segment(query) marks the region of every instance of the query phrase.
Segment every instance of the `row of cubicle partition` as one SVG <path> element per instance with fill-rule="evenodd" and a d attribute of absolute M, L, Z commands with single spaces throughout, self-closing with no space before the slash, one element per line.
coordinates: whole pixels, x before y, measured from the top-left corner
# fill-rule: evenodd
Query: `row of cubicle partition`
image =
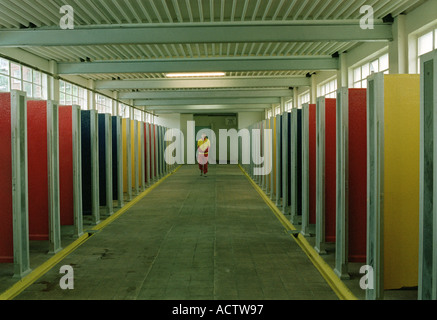
<path fill-rule="evenodd" d="M 67 225 L 74 237 L 81 237 L 88 227 L 97 225 L 172 170 L 173 166 L 168 165 L 164 159 L 164 151 L 167 143 L 164 138 L 166 128 L 154 124 L 99 113 L 95 110 L 81 110 L 79 106 L 60 106 L 54 101 L 28 101 L 25 92 L 13 91 L 9 93 L 0 93 L 0 150 L 0 201 L 3 207 L 0 217 L 0 263 L 14 263 L 14 277 L 21 278 L 30 272 L 29 241 L 48 241 L 50 254 L 58 253 L 62 248 L 62 230 Z"/>
<path fill-rule="evenodd" d="M 418 287 L 418 299 L 437 299 L 437 211 L 434 206 L 437 201 L 437 170 L 434 158 L 437 154 L 437 100 L 434 94 L 437 90 L 437 51 L 422 57 L 421 75 L 406 75 L 372 74 L 367 81 L 367 89 L 354 89 L 342 88 L 338 90 L 336 99 L 318 98 L 316 104 L 304 104 L 302 109 L 294 109 L 250 126 L 249 130 L 261 129 L 261 139 L 256 140 L 251 154 L 264 157 L 264 161 L 271 162 L 272 171 L 259 175 L 254 174 L 254 168 L 259 167 L 253 156 L 251 163 L 242 166 L 276 204 L 305 237 L 314 237 L 314 249 L 321 255 L 326 253 L 327 245 L 335 248 L 335 274 L 342 279 L 349 279 L 349 267 L 351 263 L 370 266 L 373 273 L 373 279 L 368 280 L 365 299 L 383 299 L 385 290 Z"/>

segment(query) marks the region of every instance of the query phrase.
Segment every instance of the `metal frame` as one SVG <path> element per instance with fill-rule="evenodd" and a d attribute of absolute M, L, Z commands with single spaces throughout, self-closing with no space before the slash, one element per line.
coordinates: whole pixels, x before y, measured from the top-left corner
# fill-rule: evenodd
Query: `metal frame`
<path fill-rule="evenodd" d="M 105 135 L 106 141 L 105 145 L 106 169 L 106 206 L 108 211 L 107 214 L 111 215 L 114 213 L 113 206 L 113 184 L 112 163 L 113 159 L 112 158 L 112 119 L 110 114 L 105 114 Z"/>
<path fill-rule="evenodd" d="M 280 192 L 282 179 L 281 178 L 282 172 L 281 157 L 280 152 L 281 148 L 280 147 L 282 144 L 282 115 L 276 115 L 276 206 L 279 206 L 280 204 L 281 199 L 282 191 Z"/>
<path fill-rule="evenodd" d="M 28 162 L 27 139 L 27 103 L 26 92 L 11 90 L 11 140 L 12 144 L 11 148 L 12 179 L 12 193 L 13 235 L 14 269 L 14 278 L 22 278 L 31 272 L 30 266 L 29 243 L 28 199 Z"/>
<path fill-rule="evenodd" d="M 123 179 L 123 150 L 122 143 L 123 145 L 122 136 L 122 118 L 119 116 L 113 116 L 113 119 L 115 119 L 116 126 L 115 127 L 116 132 L 117 158 L 112 160 L 117 162 L 117 192 L 118 204 L 118 208 L 122 208 L 124 205 Z"/>
<path fill-rule="evenodd" d="M 380 73 L 369 76 L 368 80 L 367 99 L 367 140 L 368 145 L 367 150 L 367 197 L 368 201 L 367 212 L 367 264 L 373 268 L 374 282 L 374 289 L 370 289 L 366 290 L 366 299 L 371 300 L 382 299 L 384 291 L 383 266 L 383 215 L 384 215 L 382 202 L 384 189 L 384 83 L 384 74 Z"/>
<path fill-rule="evenodd" d="M 161 153 L 161 147 L 162 149 L 161 142 L 161 136 L 160 127 L 158 124 L 156 127 L 156 139 L 157 155 L 156 153 L 157 161 L 157 180 L 160 180 L 162 176 L 162 172 Z"/>
<path fill-rule="evenodd" d="M 290 213 L 290 221 L 294 224 L 298 224 L 298 188 L 302 187 L 298 185 L 298 174 L 297 170 L 298 154 L 297 150 L 298 146 L 298 109 L 292 109 L 290 114 L 291 118 L 291 125 L 289 130 L 291 130 L 290 141 L 291 154 L 290 165 L 290 177 L 291 181 L 290 200 L 291 204 Z"/>
<path fill-rule="evenodd" d="M 99 194 L 99 153 L 98 130 L 98 115 L 97 110 L 90 110 L 90 126 L 91 148 L 91 163 L 92 197 L 92 211 L 93 223 L 96 224 L 100 223 L 100 217 Z"/>
<path fill-rule="evenodd" d="M 273 153 L 274 135 L 273 136 L 274 124 L 274 119 L 272 116 L 269 120 L 270 124 L 271 133 L 271 142 L 270 155 L 270 159 L 272 167 L 272 171 L 270 175 L 270 189 L 269 193 L 270 195 L 270 199 L 273 200 L 274 194 L 274 176 L 273 165 L 274 167 L 273 160 L 274 160 Z"/>
<path fill-rule="evenodd" d="M 437 300 L 437 205 L 437 189 L 435 185 L 437 178 L 437 137 L 435 128 L 437 124 L 437 101 L 436 97 L 437 87 L 437 50 L 421 57 L 421 110 L 420 155 L 420 200 L 419 245 L 419 281 L 418 300 Z"/>
<path fill-rule="evenodd" d="M 288 212 L 288 204 L 289 196 L 288 183 L 290 178 L 289 171 L 290 160 L 288 158 L 288 151 L 289 147 L 288 134 L 290 129 L 289 126 L 289 117 L 292 115 L 288 112 L 284 112 L 282 116 L 282 213 L 287 216 Z"/>
<path fill-rule="evenodd" d="M 257 161 L 256 163 L 258 168 L 259 168 L 261 160 L 262 154 L 262 141 L 263 137 L 262 130 L 262 121 L 261 121 L 256 124 L 256 129 L 259 130 L 259 139 L 257 142 L 256 149 L 256 153 Z M 258 186 L 262 187 L 262 174 L 258 174 L 256 177 L 256 179 Z"/>
<path fill-rule="evenodd" d="M 74 227 L 74 235 L 78 238 L 83 235 L 83 227 L 82 192 L 82 159 L 81 152 L 82 148 L 81 143 L 81 110 L 80 106 L 74 105 L 72 107 L 72 132 L 73 154 L 73 193 Z"/>
<path fill-rule="evenodd" d="M 271 131 L 268 125 L 269 121 L 270 120 L 264 120 L 265 124 L 264 131 L 264 143 L 263 147 L 264 151 L 264 189 L 266 194 L 268 194 L 269 190 L 269 180 L 270 182 L 269 175 L 270 174 L 267 170 L 269 167 L 271 171 L 271 156 L 272 154 L 271 150 L 272 142 L 272 138 Z"/>
<path fill-rule="evenodd" d="M 336 119 L 336 200 L 336 240 L 335 263 L 334 273 L 341 279 L 350 279 L 348 272 L 348 132 L 349 90 L 346 86 L 345 88 L 340 88 L 337 92 Z"/>
<path fill-rule="evenodd" d="M 264 166 L 263 173 L 261 177 L 261 188 L 265 193 L 267 190 L 267 186 L 266 167 L 266 161 L 268 161 L 268 155 L 264 152 L 268 150 L 264 149 L 266 138 L 266 133 L 265 129 L 267 128 L 267 121 L 262 119 L 261 124 L 261 145 L 260 150 L 262 153 L 262 157 L 264 157 Z"/>
<path fill-rule="evenodd" d="M 151 185 L 151 172 L 150 168 L 151 162 L 150 141 L 150 124 L 146 122 L 145 125 L 145 134 L 146 138 L 145 145 L 145 153 L 146 161 L 145 159 L 147 169 L 146 174 L 147 183 L 145 186 L 147 187 Z"/>
<path fill-rule="evenodd" d="M 161 150 L 160 154 L 161 156 L 161 173 L 162 177 L 166 175 L 167 171 L 166 168 L 166 164 L 164 155 L 165 149 L 165 143 L 166 143 L 164 139 L 165 131 L 165 129 L 162 125 L 160 128 L 160 132 Z"/>
<path fill-rule="evenodd" d="M 159 172 L 159 167 L 160 169 L 159 162 L 159 134 L 158 125 L 154 125 L 154 130 L 153 128 L 154 133 L 155 149 L 154 155 L 155 157 L 154 162 L 155 160 L 155 170 L 156 172 L 155 177 L 155 181 L 157 181 L 160 179 Z"/>
<path fill-rule="evenodd" d="M 320 97 L 317 99 L 316 110 L 316 161 L 316 219 L 315 250 L 320 254 L 326 254 L 325 245 L 326 244 L 325 239 L 325 123 L 325 97 Z"/>
<path fill-rule="evenodd" d="M 131 147 L 132 149 L 131 142 L 131 120 L 127 118 L 125 119 L 126 127 L 126 150 L 127 158 L 126 156 L 127 166 L 127 191 L 128 201 L 132 201 L 133 196 L 132 189 L 132 160 Z"/>
<path fill-rule="evenodd" d="M 138 139 L 138 121 L 136 120 L 132 120 L 133 126 L 134 127 L 130 129 L 133 131 L 133 136 L 131 139 L 133 138 L 133 157 L 134 155 L 132 172 L 133 178 L 133 194 L 138 196 L 139 192 L 139 160 Z"/>
<path fill-rule="evenodd" d="M 310 236 L 309 227 L 310 223 L 309 222 L 309 104 L 307 103 L 302 105 L 302 208 L 301 233 L 305 236 Z"/>
<path fill-rule="evenodd" d="M 47 101 L 47 148 L 48 170 L 48 179 L 49 227 L 49 254 L 55 254 L 61 250 L 61 237 L 60 214 L 60 204 L 59 181 L 59 113 L 58 104 L 53 101 Z"/>
<path fill-rule="evenodd" d="M 140 121 L 140 133 L 139 131 L 140 139 L 140 146 L 141 162 L 141 191 L 144 191 L 146 187 L 146 183 L 145 162 L 145 139 L 144 122 Z"/>
<path fill-rule="evenodd" d="M 152 167 L 153 169 L 151 173 L 151 183 L 152 185 L 155 180 L 156 182 L 156 176 L 155 172 L 156 164 L 156 152 L 154 144 L 156 143 L 155 125 L 153 124 L 152 123 L 150 128 L 151 142 L 151 155 Z"/>

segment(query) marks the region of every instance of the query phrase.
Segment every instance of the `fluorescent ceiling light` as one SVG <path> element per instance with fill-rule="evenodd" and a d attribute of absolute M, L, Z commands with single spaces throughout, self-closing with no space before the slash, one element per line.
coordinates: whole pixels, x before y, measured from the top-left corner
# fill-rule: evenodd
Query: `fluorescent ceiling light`
<path fill-rule="evenodd" d="M 170 73 L 166 74 L 166 77 L 172 78 L 181 77 L 214 77 L 223 76 L 227 75 L 223 72 L 208 72 L 204 73 Z"/>

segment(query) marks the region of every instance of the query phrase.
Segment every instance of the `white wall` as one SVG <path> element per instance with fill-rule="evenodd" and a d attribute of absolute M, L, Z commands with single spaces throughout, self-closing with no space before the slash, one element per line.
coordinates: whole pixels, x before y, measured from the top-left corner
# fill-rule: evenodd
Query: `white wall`
<path fill-rule="evenodd" d="M 259 112 L 239 112 L 238 115 L 238 129 L 241 129 L 249 127 L 249 126 L 265 119 L 265 113 L 266 112 L 263 111 Z"/>
<path fill-rule="evenodd" d="M 180 120 L 181 122 L 181 114 L 177 113 L 174 113 L 170 114 L 162 114 L 155 116 L 155 124 L 168 128 L 173 129 L 180 129 L 181 127 Z"/>

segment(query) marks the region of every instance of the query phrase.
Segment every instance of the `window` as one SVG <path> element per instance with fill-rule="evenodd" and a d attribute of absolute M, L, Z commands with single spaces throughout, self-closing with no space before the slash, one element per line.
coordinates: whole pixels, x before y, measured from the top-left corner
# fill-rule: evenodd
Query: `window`
<path fill-rule="evenodd" d="M 21 90 L 26 92 L 28 98 L 39 99 L 47 99 L 47 75 L 28 67 L 23 66 L 5 59 L 0 58 L 0 91 L 8 92 L 11 90 Z"/>
<path fill-rule="evenodd" d="M 87 94 L 87 90 L 65 81 L 59 80 L 60 94 L 60 105 L 79 105 L 83 109 L 87 109 L 87 100 L 88 102 Z"/>
<path fill-rule="evenodd" d="M 291 100 L 289 101 L 287 101 L 285 105 L 285 112 L 288 112 L 292 110 L 293 106 L 293 101 Z"/>
<path fill-rule="evenodd" d="M 437 48 L 437 29 L 433 30 L 435 31 L 431 31 L 419 37 L 418 38 L 417 48 L 418 66 L 418 73 L 420 73 L 420 57 L 425 54 L 432 51 Z"/>
<path fill-rule="evenodd" d="M 124 104 L 120 103 L 119 104 L 119 115 L 123 118 L 129 118 L 129 113 L 130 113 L 129 111 L 130 107 Z"/>
<path fill-rule="evenodd" d="M 336 98 L 337 84 L 337 78 L 330 80 L 318 86 L 318 96 L 321 97 L 332 98 Z"/>
<path fill-rule="evenodd" d="M 367 77 L 373 73 L 384 72 L 382 73 L 388 74 L 389 70 L 389 57 L 388 53 L 387 53 L 369 62 L 367 62 L 353 69 L 353 88 L 367 88 Z"/>
<path fill-rule="evenodd" d="M 111 99 L 99 94 L 97 94 L 95 95 L 96 103 L 96 108 L 98 112 L 99 113 L 112 114 L 112 99 Z"/>
<path fill-rule="evenodd" d="M 309 91 L 304 93 L 300 95 L 299 94 L 298 100 L 300 110 L 301 109 L 303 104 L 311 102 L 310 101 L 310 93 Z"/>
<path fill-rule="evenodd" d="M 9 65 L 9 61 L 4 59 L 0 58 L 0 91 L 6 92 L 10 91 L 9 71 L 10 69 Z"/>
<path fill-rule="evenodd" d="M 134 120 L 140 121 L 142 120 L 141 118 L 142 114 L 141 110 L 135 109 L 134 110 Z"/>
<path fill-rule="evenodd" d="M 273 118 L 272 117 L 272 111 L 270 108 L 267 112 L 267 119 Z"/>
<path fill-rule="evenodd" d="M 275 116 L 280 114 L 281 112 L 279 104 L 278 106 L 276 106 L 274 110 L 275 110 Z"/>

